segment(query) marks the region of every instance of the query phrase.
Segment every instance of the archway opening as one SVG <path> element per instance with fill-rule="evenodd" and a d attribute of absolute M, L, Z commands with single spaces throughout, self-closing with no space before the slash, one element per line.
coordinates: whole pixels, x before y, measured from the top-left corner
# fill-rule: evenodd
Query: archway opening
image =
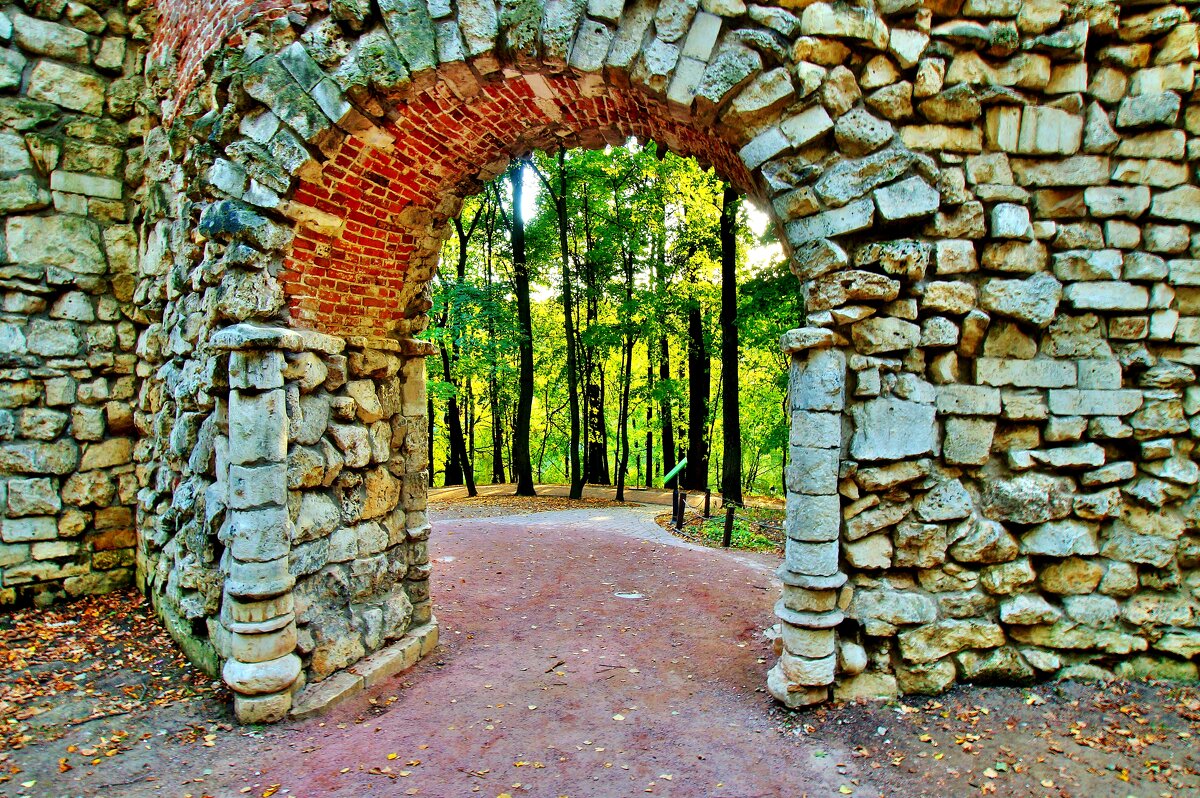
<path fill-rule="evenodd" d="M 804 310 L 767 216 L 711 172 L 654 144 L 630 140 L 619 146 L 535 154 L 512 161 L 506 171 L 465 204 L 447 239 L 435 288 L 429 336 L 441 349 L 430 363 L 431 486 L 461 486 L 471 496 L 478 485 L 517 482 L 512 430 L 519 424 L 519 301 L 513 265 L 517 222 L 531 287 L 535 374 L 531 410 L 530 467 L 536 484 L 567 487 L 578 498 L 584 485 L 615 486 L 619 500 L 628 488 L 664 488 L 663 477 L 686 455 L 690 462 L 679 484 L 689 490 L 729 493 L 733 504 L 743 504 L 743 493 L 775 498 L 781 515 L 788 418 L 784 411 L 787 365 L 778 337 Z M 516 193 L 524 199 L 518 216 L 513 212 Z M 735 445 L 744 439 L 751 443 L 743 455 Z M 662 501 L 661 494 L 637 494 Z"/>

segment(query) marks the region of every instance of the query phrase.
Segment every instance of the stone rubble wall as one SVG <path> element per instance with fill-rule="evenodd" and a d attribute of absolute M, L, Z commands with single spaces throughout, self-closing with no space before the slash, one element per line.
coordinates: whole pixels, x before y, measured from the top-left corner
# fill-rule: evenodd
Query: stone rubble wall
<path fill-rule="evenodd" d="M 432 621 L 427 543 L 430 528 L 424 513 L 428 453 L 423 346 L 404 346 L 394 341 L 349 341 L 316 333 L 299 334 L 276 328 L 241 323 L 213 335 L 212 346 L 229 352 L 228 463 L 209 492 L 208 502 L 224 505 L 225 518 L 217 537 L 224 548 L 219 571 L 226 575 L 219 616 L 207 622 L 225 682 L 235 691 L 235 711 L 245 723 L 283 718 L 293 707 L 322 702 L 329 688 L 322 680 L 355 664 Z M 333 680 L 335 693 L 345 692 L 341 681 Z M 415 656 L 419 642 L 405 650 Z"/>
<path fill-rule="evenodd" d="M 141 136 L 154 120 L 139 102 L 144 53 L 150 41 L 152 20 L 141 3 L 73 2 L 27 2 L 0 6 L 0 414 L 0 605 L 49 603 L 67 597 L 102 592 L 133 583 L 135 565 L 135 510 L 141 478 L 135 456 L 146 419 L 136 412 L 141 380 L 147 373 L 137 353 L 138 335 L 147 319 L 135 296 L 139 268 L 137 219 L 143 196 Z"/>
<path fill-rule="evenodd" d="M 807 325 L 783 336 L 784 351 L 793 353 L 787 554 L 783 568 L 781 659 L 770 675 L 771 692 L 790 706 L 819 702 L 834 679 L 838 696 L 941 692 L 957 681 L 1021 683 L 1054 676 L 1196 678 L 1200 641 L 1200 512 L 1195 495 L 1200 473 L 1194 459 L 1200 401 L 1193 368 L 1200 366 L 1200 193 L 1194 173 L 1200 110 L 1194 96 L 1198 29 L 1185 5 L 971 1 L 961 4 L 878 3 L 874 12 L 814 3 L 799 18 L 802 32 L 838 35 L 797 39 L 814 104 L 758 136 L 741 152 L 758 160 L 774 153 L 791 125 L 805 130 L 806 151 L 762 166 L 793 249 L 793 271 L 805 282 Z M 867 51 L 847 60 L 848 39 Z"/>
<path fill-rule="evenodd" d="M 423 358 L 392 342 L 373 342 L 382 348 L 359 348 L 352 340 L 345 355 L 305 352 L 288 359 L 287 405 L 290 424 L 287 482 L 293 530 L 289 569 L 296 579 L 295 594 L 300 631 L 298 651 L 305 657 L 308 682 L 318 682 L 432 619 L 429 585 L 430 568 L 427 542 L 431 528 L 424 513 L 429 459 Z"/>
<path fill-rule="evenodd" d="M 713 163 L 728 179 L 769 204 L 806 298 L 807 314 L 782 340 L 792 359 L 788 516 L 778 661 L 767 678 L 772 695 L 792 707 L 844 696 L 940 691 L 957 681 L 1024 681 L 1056 675 L 1196 676 L 1199 553 L 1194 366 L 1200 366 L 1200 192 L 1194 172 L 1200 116 L 1194 94 L 1198 44 L 1189 4 L 976 0 L 750 3 L 737 0 L 530 3 L 378 1 L 282 7 L 161 0 L 165 19 L 195 7 L 194 33 L 159 39 L 146 72 L 162 124 L 146 121 L 140 236 L 130 319 L 144 325 L 136 350 L 138 575 L 181 646 L 234 687 L 239 718 L 258 721 L 305 713 L 426 651 L 431 637 L 425 540 L 423 352 L 409 336 L 424 329 L 436 254 L 461 201 L 531 146 L 599 146 L 638 134 Z"/>

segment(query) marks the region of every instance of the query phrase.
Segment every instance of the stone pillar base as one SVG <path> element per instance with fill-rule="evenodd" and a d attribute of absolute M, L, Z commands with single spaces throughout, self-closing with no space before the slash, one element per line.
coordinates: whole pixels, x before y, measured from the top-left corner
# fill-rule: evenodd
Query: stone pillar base
<path fill-rule="evenodd" d="M 286 718 L 292 706 L 292 692 L 287 691 L 268 695 L 254 696 L 234 695 L 234 707 L 235 715 L 240 724 L 266 724 L 278 722 Z"/>
<path fill-rule="evenodd" d="M 352 666 L 304 689 L 297 695 L 290 714 L 293 719 L 302 719 L 322 713 L 366 688 L 380 683 L 411 667 L 438 645 L 439 633 L 436 617 L 429 622 L 409 630 L 404 637 L 356 663 Z"/>

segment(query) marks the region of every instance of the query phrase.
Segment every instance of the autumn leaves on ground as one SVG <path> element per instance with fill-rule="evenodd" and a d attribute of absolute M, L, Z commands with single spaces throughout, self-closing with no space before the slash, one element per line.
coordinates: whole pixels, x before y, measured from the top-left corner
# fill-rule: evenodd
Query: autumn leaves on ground
<path fill-rule="evenodd" d="M 237 727 L 220 686 L 185 663 L 141 597 L 130 591 L 41 611 L 23 610 L 0 615 L 0 798 L 23 796 L 396 796 L 674 796 L 877 795 L 1188 796 L 1200 792 L 1200 693 L 1195 685 L 1047 683 L 1025 687 L 970 687 L 934 698 L 909 697 L 894 703 L 839 705 L 796 715 L 779 710 L 760 688 L 772 653 L 759 633 L 770 621 L 771 572 L 747 557 L 673 540 L 652 522 L 655 513 L 594 500 L 582 508 L 563 501 L 496 498 L 441 509 L 434 555 L 442 647 L 414 669 L 318 718 L 266 728 Z"/>

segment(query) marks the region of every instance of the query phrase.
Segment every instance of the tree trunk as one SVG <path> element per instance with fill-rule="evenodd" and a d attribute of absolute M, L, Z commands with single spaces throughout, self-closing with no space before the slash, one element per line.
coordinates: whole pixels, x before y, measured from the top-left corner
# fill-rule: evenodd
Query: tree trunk
<path fill-rule="evenodd" d="M 625 307 L 620 313 L 624 341 L 618 416 L 617 456 L 615 466 L 616 500 L 623 502 L 630 454 L 629 424 L 635 327 L 633 317 L 634 256 L 627 231 L 624 227 L 621 218 L 622 199 L 619 182 L 613 181 L 614 218 L 621 237 L 621 248 L 622 264 L 625 280 Z"/>
<path fill-rule="evenodd" d="M 492 361 L 489 369 L 488 394 L 489 409 L 491 420 L 491 480 L 492 484 L 501 484 L 506 481 L 504 465 L 504 442 L 501 416 L 500 395 L 496 363 Z M 488 200 L 485 247 L 486 253 L 486 285 L 489 301 L 494 301 L 494 237 L 497 225 L 497 214 L 500 201 L 498 188 L 493 184 Z M 488 313 L 486 329 L 489 346 L 495 352 L 495 330 L 493 314 Z"/>
<path fill-rule="evenodd" d="M 587 407 L 586 412 L 586 426 L 587 463 L 585 477 L 587 483 L 610 485 L 608 460 L 607 433 L 605 414 L 605 397 L 603 379 L 603 365 L 597 363 L 594 344 L 586 344 L 584 348 Z M 583 208 L 585 239 L 584 273 L 586 284 L 586 327 L 589 331 L 598 322 L 600 289 L 595 264 L 592 259 L 592 224 L 590 203 L 585 193 Z"/>
<path fill-rule="evenodd" d="M 427 482 L 429 487 L 433 487 L 436 470 L 435 468 L 434 445 L 434 435 L 433 422 L 435 417 L 433 400 L 431 394 L 427 398 L 427 417 L 429 424 L 427 432 L 428 478 Z"/>
<path fill-rule="evenodd" d="M 570 413 L 570 434 L 568 450 L 568 476 L 571 500 L 583 498 L 584 475 L 580 461 L 581 446 L 580 442 L 581 424 L 578 365 L 575 338 L 574 302 L 570 269 L 570 253 L 568 227 L 566 149 L 560 149 L 558 155 L 558 191 L 552 191 L 558 227 L 561 269 L 563 319 L 567 361 L 566 365 Z M 544 180 L 549 190 L 549 182 Z"/>
<path fill-rule="evenodd" d="M 513 438 L 513 469 L 516 482 L 516 495 L 535 496 L 530 447 L 530 431 L 534 388 L 533 335 L 532 326 L 529 269 L 526 258 L 525 229 L 523 210 L 523 182 L 525 162 L 520 159 L 510 173 L 513 203 L 511 233 L 511 243 L 520 335 L 519 346 L 519 387 Z"/>
<path fill-rule="evenodd" d="M 660 413 L 662 444 L 662 464 L 664 476 L 672 470 L 677 463 L 675 445 L 672 407 L 669 395 L 664 391 L 660 404 Z M 670 373 L 669 344 L 668 337 L 664 334 L 660 340 L 659 379 L 661 383 L 667 383 L 671 377 Z M 663 488 L 673 486 L 664 481 Z"/>
<path fill-rule="evenodd" d="M 654 372 L 651 357 L 651 343 L 647 339 L 647 359 L 646 380 L 647 392 L 645 446 L 645 478 L 643 484 L 647 487 L 652 486 L 654 479 L 654 459 L 653 455 L 654 439 L 652 427 L 653 421 L 653 403 L 648 399 L 653 395 L 654 383 Z"/>
<path fill-rule="evenodd" d="M 703 319 L 698 298 L 688 312 L 688 379 L 689 391 L 687 455 L 688 461 L 683 486 L 690 490 L 705 490 L 708 485 L 708 444 L 706 437 L 710 396 L 711 366 L 704 338 Z"/>
<path fill-rule="evenodd" d="M 447 461 L 445 485 L 466 484 L 468 496 L 475 497 L 477 493 L 474 477 L 468 455 L 458 405 L 456 393 L 451 393 L 447 405 L 447 419 L 450 442 L 450 455 Z M 450 358 L 446 348 L 442 347 L 443 368 L 449 373 Z M 453 476 L 457 481 L 451 481 L 453 463 Z"/>
<path fill-rule="evenodd" d="M 724 190 L 720 228 L 722 275 L 722 301 L 720 315 L 720 323 L 722 334 L 722 354 L 723 462 L 721 488 L 724 503 L 742 505 L 742 455 L 739 396 L 739 337 L 737 311 L 736 247 L 737 243 L 736 217 L 738 206 L 738 194 L 728 183 Z"/>

